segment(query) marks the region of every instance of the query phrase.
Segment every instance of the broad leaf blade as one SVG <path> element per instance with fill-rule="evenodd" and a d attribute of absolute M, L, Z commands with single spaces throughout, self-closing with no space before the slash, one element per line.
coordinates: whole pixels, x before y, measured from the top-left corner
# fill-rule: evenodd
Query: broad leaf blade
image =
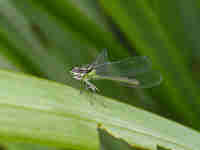
<path fill-rule="evenodd" d="M 98 127 L 97 130 L 98 130 L 100 145 L 100 150 L 137 150 L 137 148 L 135 148 L 127 143 L 127 142 L 122 139 L 115 137 L 105 129 L 101 127 Z"/>
<path fill-rule="evenodd" d="M 80 91 L 67 86 L 36 78 L 4 71 L 0 71 L 0 135 L 2 140 L 13 141 L 23 141 L 27 142 L 51 145 L 58 147 L 64 147 L 74 149 L 98 149 L 98 137 L 96 129 L 98 123 L 103 124 L 110 132 L 126 141 L 139 147 L 150 148 L 160 145 L 164 147 L 180 150 L 198 149 L 200 134 L 190 129 L 152 114 L 138 109 L 125 104 L 119 103 L 105 97 L 95 95 L 91 95 L 87 93 L 80 94 Z"/>

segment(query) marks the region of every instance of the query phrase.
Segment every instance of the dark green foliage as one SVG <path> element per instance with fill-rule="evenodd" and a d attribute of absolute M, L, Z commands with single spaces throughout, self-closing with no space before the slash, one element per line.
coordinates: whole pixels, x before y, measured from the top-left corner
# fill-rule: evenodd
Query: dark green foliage
<path fill-rule="evenodd" d="M 165 1 L 151 0 L 96 0 L 66 0 L 62 1 L 58 0 L 1 0 L 0 5 L 0 68 L 24 72 L 28 74 L 65 84 L 74 88 L 80 89 L 80 83 L 73 80 L 68 72 L 73 66 L 91 63 L 100 51 L 104 48 L 108 49 L 111 60 L 119 60 L 126 57 L 135 55 L 148 56 L 151 60 L 153 64 L 153 68 L 160 71 L 163 77 L 163 81 L 161 85 L 150 89 L 137 89 L 125 87 L 111 81 L 96 81 L 95 83 L 101 90 L 100 94 L 111 98 L 146 110 L 168 118 L 199 131 L 200 129 L 200 94 L 199 89 L 200 77 L 200 55 L 199 51 L 200 47 L 199 35 L 200 31 L 199 24 L 199 2 L 195 0 L 186 1 L 182 0 L 169 0 Z M 5 79 L 8 83 L 8 89 L 15 80 L 8 73 Z M 13 93 L 9 93 L 8 103 L 13 101 L 12 97 Z M 27 91 L 22 87 L 26 87 L 22 79 L 20 81 L 22 90 Z M 1 79 L 2 82 L 4 78 L 4 72 L 2 72 Z M 72 93 L 69 99 L 76 99 Z M 20 99 L 17 93 L 15 99 Z M 84 99 L 81 95 L 77 99 Z M 43 94 L 48 97 L 50 94 Z M 31 78 L 28 82 L 32 82 Z M 2 97 L 0 101 L 5 99 Z"/>

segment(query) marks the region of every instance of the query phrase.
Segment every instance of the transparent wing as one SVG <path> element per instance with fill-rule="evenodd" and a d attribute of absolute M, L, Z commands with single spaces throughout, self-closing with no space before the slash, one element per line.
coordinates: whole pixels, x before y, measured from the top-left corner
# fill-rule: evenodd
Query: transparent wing
<path fill-rule="evenodd" d="M 107 49 L 103 49 L 103 51 L 99 54 L 95 60 L 92 65 L 96 66 L 102 64 L 106 63 L 107 61 L 108 63 L 108 58 Z"/>
<path fill-rule="evenodd" d="M 149 88 L 154 86 L 159 85 L 162 80 L 161 74 L 159 72 L 153 71 L 151 65 L 151 61 L 147 58 L 149 57 L 141 56 L 136 56 L 138 57 L 134 57 L 126 59 L 121 61 L 104 63 L 104 64 L 96 66 L 95 68 L 97 76 L 97 79 L 105 79 L 117 81 L 121 83 L 126 86 L 140 88 Z"/>

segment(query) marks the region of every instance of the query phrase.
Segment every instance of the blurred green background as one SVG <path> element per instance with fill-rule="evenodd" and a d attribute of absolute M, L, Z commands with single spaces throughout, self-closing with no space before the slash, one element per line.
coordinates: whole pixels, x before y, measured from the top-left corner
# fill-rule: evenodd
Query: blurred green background
<path fill-rule="evenodd" d="M 166 1 L 148 0 L 96 0 L 67 0 L 63 1 L 47 0 L 1 0 L 0 5 L 0 68 L 3 69 L 17 71 L 66 84 L 79 89 L 80 83 L 71 79 L 69 71 L 73 66 L 91 63 L 99 52 L 104 48 L 108 49 L 110 59 L 114 61 L 130 56 L 144 55 L 150 57 L 153 63 L 153 67 L 161 72 L 163 77 L 163 81 L 161 85 L 150 89 L 138 89 L 123 87 L 115 82 L 107 81 L 97 81 L 96 83 L 101 91 L 99 94 L 113 98 L 117 100 L 152 112 L 183 124 L 196 130 L 200 130 L 200 94 L 199 89 L 200 77 L 200 43 L 199 39 L 200 31 L 199 27 L 200 21 L 200 5 L 199 1 L 193 0 L 188 1 L 184 0 L 170 0 Z M 17 144 L 14 146 L 4 146 L 9 149 L 27 149 Z M 27 145 L 33 149 L 43 149 L 31 145 Z"/>

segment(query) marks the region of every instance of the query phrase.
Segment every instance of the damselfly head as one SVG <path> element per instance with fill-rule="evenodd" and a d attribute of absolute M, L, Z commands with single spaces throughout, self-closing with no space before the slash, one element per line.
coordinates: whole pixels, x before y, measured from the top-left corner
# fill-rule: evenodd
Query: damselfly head
<path fill-rule="evenodd" d="M 73 67 L 71 71 L 70 71 L 72 75 L 81 74 L 85 74 L 91 71 L 92 68 L 88 65 L 89 66 L 77 67 Z"/>
<path fill-rule="evenodd" d="M 92 70 L 92 66 L 90 65 L 85 65 L 87 66 L 79 67 L 73 67 L 70 72 L 72 74 L 73 78 L 78 80 L 82 80 L 84 76 Z"/>
<path fill-rule="evenodd" d="M 73 67 L 70 72 L 72 75 L 75 75 L 80 73 L 80 68 L 78 67 Z"/>

